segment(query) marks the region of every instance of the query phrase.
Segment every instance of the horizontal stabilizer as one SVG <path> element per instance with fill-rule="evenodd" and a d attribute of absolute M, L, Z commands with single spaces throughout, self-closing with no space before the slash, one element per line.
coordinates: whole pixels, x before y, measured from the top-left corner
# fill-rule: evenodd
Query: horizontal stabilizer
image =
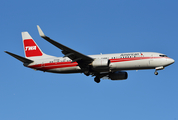
<path fill-rule="evenodd" d="M 20 56 L 9 52 L 7 51 L 5 51 L 6 53 L 19 60 L 24 63 L 32 63 L 34 61 L 31 60 Z"/>

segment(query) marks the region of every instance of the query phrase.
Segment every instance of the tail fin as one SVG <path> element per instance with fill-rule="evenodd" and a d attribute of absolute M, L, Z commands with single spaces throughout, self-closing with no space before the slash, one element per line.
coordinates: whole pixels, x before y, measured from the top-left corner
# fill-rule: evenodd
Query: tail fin
<path fill-rule="evenodd" d="M 30 57 L 34 57 L 43 56 L 44 54 L 42 51 L 35 42 L 32 38 L 28 32 L 22 32 L 22 38 L 24 47 L 25 55 L 26 58 Z"/>

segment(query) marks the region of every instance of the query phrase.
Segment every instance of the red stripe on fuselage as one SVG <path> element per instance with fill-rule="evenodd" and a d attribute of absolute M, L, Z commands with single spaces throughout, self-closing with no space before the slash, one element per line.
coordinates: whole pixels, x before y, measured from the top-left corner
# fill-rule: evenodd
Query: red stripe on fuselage
<path fill-rule="evenodd" d="M 149 57 L 132 57 L 130 58 L 122 58 L 110 59 L 111 63 L 118 62 L 132 61 L 146 59 L 152 59 Z M 156 57 L 159 58 L 161 57 Z M 156 58 L 155 56 L 154 58 Z"/>
<path fill-rule="evenodd" d="M 45 63 L 34 65 L 29 66 L 27 67 L 33 68 L 38 70 L 42 70 L 44 71 L 52 69 L 61 68 L 75 67 L 79 65 L 78 64 L 77 62 L 70 63 L 72 62 L 54 62 L 52 63 Z M 143 60 L 150 59 L 155 59 L 164 58 L 162 57 L 135 57 L 131 58 L 122 58 L 110 59 L 111 63 L 119 62 L 134 61 L 138 60 L 142 60 L 145 59 Z"/>
<path fill-rule="evenodd" d="M 61 68 L 74 67 L 78 65 L 78 63 L 76 62 L 70 63 L 72 62 L 55 62 L 51 63 L 45 63 L 34 65 L 28 66 L 31 68 L 37 69 L 40 70 L 48 70 L 52 69 Z"/>

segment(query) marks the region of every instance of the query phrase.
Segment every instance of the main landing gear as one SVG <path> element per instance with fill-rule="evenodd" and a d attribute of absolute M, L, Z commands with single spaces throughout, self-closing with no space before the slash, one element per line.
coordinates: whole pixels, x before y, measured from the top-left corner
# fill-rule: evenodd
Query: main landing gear
<path fill-rule="evenodd" d="M 94 80 L 96 83 L 100 83 L 100 78 L 96 76 L 94 79 Z"/>
<path fill-rule="evenodd" d="M 94 80 L 96 83 L 100 83 L 101 80 L 99 79 L 101 78 L 100 74 L 94 75 L 95 74 L 91 75 L 93 74 L 89 71 L 84 71 L 84 73 L 86 76 L 93 75 L 91 76 L 96 76 L 94 79 Z"/>
<path fill-rule="evenodd" d="M 84 73 L 87 77 L 88 75 L 89 77 L 90 73 L 89 71 L 85 71 Z"/>

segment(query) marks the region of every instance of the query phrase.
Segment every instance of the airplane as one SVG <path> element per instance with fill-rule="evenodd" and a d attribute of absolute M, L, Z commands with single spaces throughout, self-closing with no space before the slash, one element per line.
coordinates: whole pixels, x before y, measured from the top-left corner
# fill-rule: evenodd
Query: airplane
<path fill-rule="evenodd" d="M 141 52 L 121 53 L 109 54 L 89 55 L 85 55 L 66 46 L 58 42 L 57 42 L 46 36 L 39 26 L 37 24 L 37 28 L 40 36 L 44 39 L 58 48 L 62 50 L 60 51 L 65 55 L 62 57 L 57 57 L 45 54 L 36 43 L 33 39 L 28 32 L 22 32 L 22 37 L 25 55 L 25 57 L 22 57 L 13 53 L 6 51 L 5 52 L 15 58 L 21 61 L 25 67 L 31 68 L 35 70 L 38 70 L 46 72 L 57 73 L 83 73 L 87 76 L 92 75 L 90 76 L 95 76 L 94 81 L 99 84 L 101 78 L 106 78 L 112 80 L 126 80 L 128 77 L 128 73 L 124 71 L 131 70 L 138 70 L 151 69 L 155 69 L 154 75 L 158 75 L 158 70 L 162 70 L 166 67 L 174 63 L 174 59 L 168 57 L 164 54 L 153 52 Z"/>

